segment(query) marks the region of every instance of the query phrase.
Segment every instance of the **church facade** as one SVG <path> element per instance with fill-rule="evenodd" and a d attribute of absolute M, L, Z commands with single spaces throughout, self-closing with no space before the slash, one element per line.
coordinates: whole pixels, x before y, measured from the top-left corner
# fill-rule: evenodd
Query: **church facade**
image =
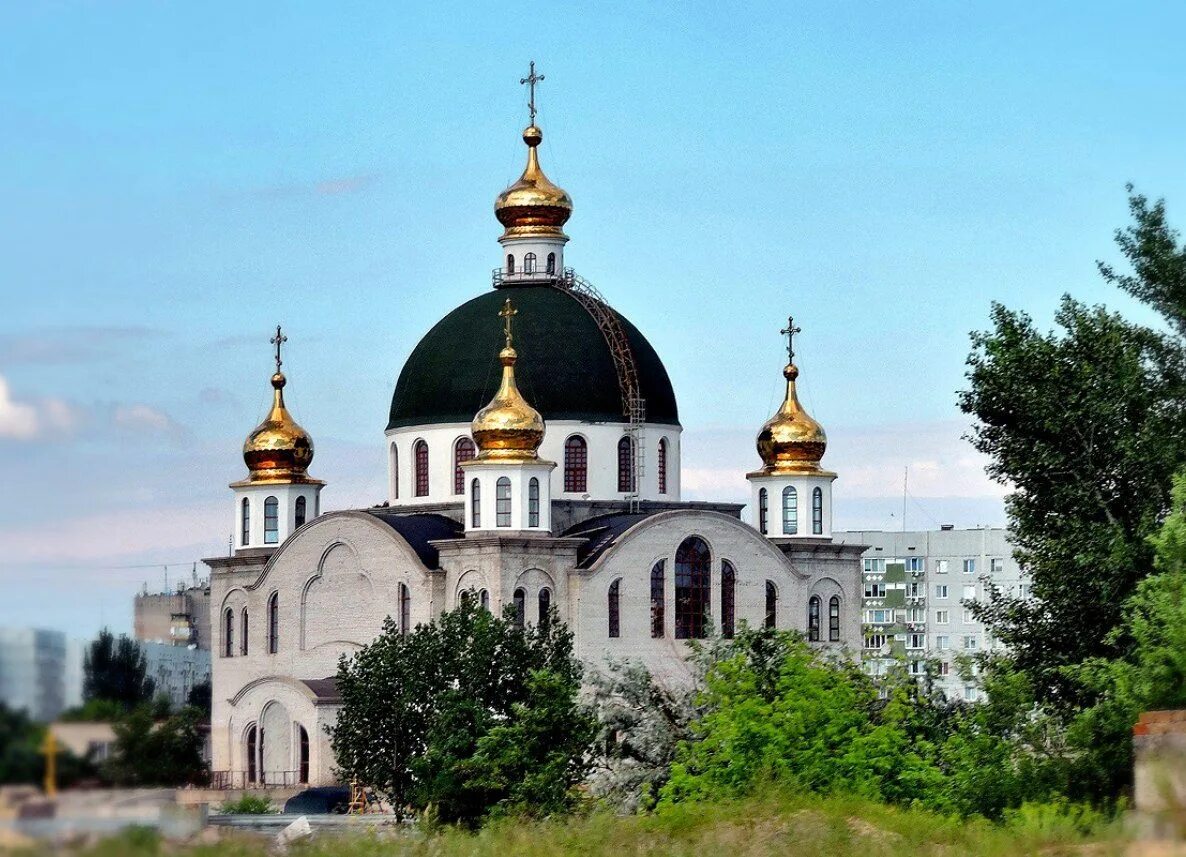
<path fill-rule="evenodd" d="M 563 262 L 572 199 L 544 175 L 536 152 L 543 136 L 532 114 L 524 174 L 495 201 L 502 251 L 492 288 L 447 314 L 418 344 L 398 376 L 384 439 L 389 495 L 380 507 L 321 512 L 322 482 L 308 475 L 314 442 L 286 409 L 278 328 L 272 411 L 243 445 L 248 477 L 232 484 L 235 548 L 229 557 L 210 558 L 213 655 L 212 751 L 216 785 L 335 783 L 334 761 L 326 733 L 339 707 L 333 680 L 338 660 L 372 641 L 389 615 L 403 633 L 472 597 L 499 614 L 510 604 L 519 622 L 536 623 L 553 608 L 574 633 L 576 654 L 594 669 L 609 659 L 638 658 L 664 683 L 688 681 L 687 642 L 716 633 L 731 635 L 742 623 L 800 630 L 815 646 L 860 649 L 861 547 L 832 541 L 831 486 L 837 475 L 822 468 L 826 434 L 799 404 L 791 349 L 784 403 L 757 435 L 760 467 L 748 475 L 752 498 L 744 521 L 740 504 L 683 501 L 680 483 L 680 425 L 675 394 L 662 362 L 643 334 Z"/>

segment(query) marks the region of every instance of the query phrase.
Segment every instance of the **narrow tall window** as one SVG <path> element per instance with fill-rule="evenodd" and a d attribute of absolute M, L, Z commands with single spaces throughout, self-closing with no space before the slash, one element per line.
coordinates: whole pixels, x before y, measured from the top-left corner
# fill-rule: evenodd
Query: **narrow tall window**
<path fill-rule="evenodd" d="M 279 620 L 278 604 L 279 592 L 274 592 L 270 597 L 268 603 L 267 635 L 268 639 L 267 645 L 269 654 L 276 654 L 278 650 Z"/>
<path fill-rule="evenodd" d="M 538 597 L 538 607 L 539 627 L 544 628 L 548 625 L 551 607 L 551 590 L 545 587 L 540 590 Z"/>
<path fill-rule="evenodd" d="M 249 635 L 249 617 L 247 608 L 245 607 L 241 610 L 240 637 L 240 654 L 244 656 L 248 654 Z"/>
<path fill-rule="evenodd" d="M 524 257 L 524 263 L 523 268 L 525 274 L 534 274 L 536 271 L 536 265 L 537 257 L 535 253 L 528 252 Z"/>
<path fill-rule="evenodd" d="M 241 545 L 245 546 L 249 544 L 250 540 L 250 506 L 248 498 L 244 497 L 242 501 L 241 508 Z"/>
<path fill-rule="evenodd" d="M 630 437 L 624 436 L 620 440 L 618 446 L 618 491 L 622 493 L 631 493 L 634 489 L 633 466 L 632 444 Z"/>
<path fill-rule="evenodd" d="M 759 490 L 758 504 L 759 508 L 759 527 L 760 533 L 764 535 L 768 533 L 768 495 L 766 487 Z"/>
<path fill-rule="evenodd" d="M 565 443 L 564 464 L 564 491 L 568 493 L 581 493 L 587 491 L 587 445 L 584 438 L 577 435 L 568 437 Z"/>
<path fill-rule="evenodd" d="M 506 258 L 506 274 L 515 274 L 515 263 L 513 255 L 508 254 Z"/>
<path fill-rule="evenodd" d="M 528 503 L 528 527 L 535 528 L 540 526 L 540 484 L 538 478 L 532 477 L 529 482 Z"/>
<path fill-rule="evenodd" d="M 488 590 L 483 588 L 479 592 L 479 604 L 482 609 L 489 612 L 489 594 Z"/>
<path fill-rule="evenodd" d="M 726 638 L 733 638 L 735 633 L 735 597 L 736 573 L 732 564 L 723 560 L 721 574 L 721 633 Z"/>
<path fill-rule="evenodd" d="M 813 596 L 809 599 L 807 628 L 809 641 L 814 642 L 820 641 L 820 623 L 821 601 L 818 596 Z"/>
<path fill-rule="evenodd" d="M 651 618 L 651 632 L 653 638 L 662 638 L 665 634 L 665 560 L 659 560 L 652 568 L 650 579 Z"/>
<path fill-rule="evenodd" d="M 512 518 L 511 511 L 511 483 L 509 477 L 500 477 L 496 483 L 496 527 L 510 527 Z"/>
<path fill-rule="evenodd" d="M 812 532 L 816 535 L 823 535 L 823 494 L 821 488 L 815 487 L 812 493 Z"/>
<path fill-rule="evenodd" d="M 306 523 L 307 505 L 306 497 L 302 496 L 297 498 L 295 503 L 294 518 L 294 529 L 302 526 Z"/>
<path fill-rule="evenodd" d="M 248 729 L 246 739 L 246 755 L 247 759 L 246 772 L 246 776 L 247 782 L 253 784 L 257 782 L 258 740 L 258 730 L 257 726 L 253 724 Z"/>
<path fill-rule="evenodd" d="M 609 587 L 607 599 L 608 617 L 608 637 L 617 639 L 620 635 L 620 589 L 621 579 L 619 578 L 613 581 Z"/>
<path fill-rule="evenodd" d="M 829 606 L 829 642 L 836 642 L 840 641 L 840 600 L 838 596 L 834 596 L 830 599 Z"/>
<path fill-rule="evenodd" d="M 766 628 L 775 628 L 777 621 L 777 605 L 778 595 L 776 585 L 771 581 L 767 580 L 765 586 L 765 612 L 764 623 Z"/>
<path fill-rule="evenodd" d="M 525 626 L 526 606 L 526 591 L 522 588 L 516 588 L 513 593 L 514 613 L 514 623 L 516 628 L 522 628 Z"/>
<path fill-rule="evenodd" d="M 667 494 L 667 438 L 661 438 L 658 445 L 657 478 L 658 476 L 658 494 Z"/>
<path fill-rule="evenodd" d="M 706 636 L 710 603 L 710 583 L 711 553 L 706 543 L 698 537 L 689 537 L 677 548 L 675 562 L 675 635 L 677 639 L 698 639 Z"/>
<path fill-rule="evenodd" d="M 481 500 L 480 481 L 476 478 L 471 481 L 471 527 L 477 529 L 481 527 Z"/>
<path fill-rule="evenodd" d="M 784 489 L 782 496 L 783 510 L 782 508 L 783 520 L 783 534 L 788 535 L 792 535 L 797 534 L 798 524 L 798 515 L 797 492 L 794 487 L 789 486 Z"/>
<path fill-rule="evenodd" d="M 224 657 L 234 657 L 234 637 L 235 619 L 233 609 L 227 608 L 224 614 Z"/>
<path fill-rule="evenodd" d="M 278 541 L 278 499 L 274 496 L 269 496 L 264 503 L 264 544 L 276 544 Z"/>
<path fill-rule="evenodd" d="M 413 448 L 415 476 L 415 496 L 419 497 L 428 496 L 429 492 L 429 452 L 427 443 L 422 439 L 416 441 Z"/>
<path fill-rule="evenodd" d="M 310 746 L 308 733 L 303 725 L 298 725 L 299 733 L 299 758 L 298 781 L 303 784 L 309 783 L 310 761 Z"/>
<path fill-rule="evenodd" d="M 406 583 L 401 583 L 398 590 L 399 604 L 399 623 L 400 635 L 405 636 L 411 632 L 411 599 L 410 590 Z"/>
<path fill-rule="evenodd" d="M 473 459 L 476 453 L 476 449 L 472 440 L 467 437 L 462 437 L 455 442 L 454 451 L 454 494 L 460 495 L 464 493 L 464 482 L 465 476 L 462 464 Z"/>
<path fill-rule="evenodd" d="M 389 463 L 390 471 L 392 499 L 399 499 L 399 481 L 398 458 L 398 449 L 396 444 L 392 443 L 390 447 L 390 459 Z"/>
<path fill-rule="evenodd" d="M 546 274 L 552 275 L 556 273 L 556 254 L 552 252 L 546 256 Z"/>

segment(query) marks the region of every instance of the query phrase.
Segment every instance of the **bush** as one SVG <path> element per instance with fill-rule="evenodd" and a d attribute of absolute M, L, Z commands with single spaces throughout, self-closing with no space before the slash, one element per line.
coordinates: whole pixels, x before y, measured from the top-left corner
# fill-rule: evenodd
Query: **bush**
<path fill-rule="evenodd" d="M 219 806 L 219 811 L 224 814 L 249 815 L 258 815 L 273 814 L 279 811 L 273 805 L 269 798 L 250 794 L 245 794 L 235 800 L 228 800 Z"/>

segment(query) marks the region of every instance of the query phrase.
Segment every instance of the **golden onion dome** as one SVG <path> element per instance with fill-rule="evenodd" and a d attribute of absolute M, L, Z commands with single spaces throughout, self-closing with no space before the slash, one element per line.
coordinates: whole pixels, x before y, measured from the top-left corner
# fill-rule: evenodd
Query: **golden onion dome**
<path fill-rule="evenodd" d="M 534 460 L 538 458 L 537 451 L 544 437 L 545 425 L 543 418 L 524 398 L 517 387 L 514 372 L 517 354 L 513 347 L 510 327 L 511 319 L 516 312 L 507 298 L 501 313 L 506 325 L 506 346 L 500 351 L 499 359 L 503 368 L 500 386 L 491 401 L 476 414 L 471 426 L 471 433 L 479 451 L 476 459 L 501 461 L 516 460 Z"/>
<path fill-rule="evenodd" d="M 820 462 L 826 450 L 827 440 L 824 428 L 805 411 L 798 399 L 796 385 L 799 371 L 797 366 L 790 362 L 785 368 L 783 373 L 787 383 L 785 399 L 776 414 L 767 421 L 757 436 L 757 450 L 764 463 L 763 473 L 797 474 L 824 473 L 820 467 Z"/>
<path fill-rule="evenodd" d="M 311 482 L 306 472 L 314 456 L 313 439 L 293 418 L 285 406 L 283 395 L 286 378 L 279 370 L 270 378 L 274 391 L 272 408 L 263 422 L 248 436 L 243 446 L 243 456 L 250 473 L 248 482 Z"/>
<path fill-rule="evenodd" d="M 522 176 L 499 195 L 495 203 L 495 215 L 505 229 L 503 238 L 536 235 L 548 235 L 565 237 L 562 228 L 572 214 L 573 203 L 568 193 L 550 181 L 539 166 L 537 149 L 542 139 L 542 130 L 533 124 L 524 130 L 523 139 L 528 147 L 528 161 Z"/>

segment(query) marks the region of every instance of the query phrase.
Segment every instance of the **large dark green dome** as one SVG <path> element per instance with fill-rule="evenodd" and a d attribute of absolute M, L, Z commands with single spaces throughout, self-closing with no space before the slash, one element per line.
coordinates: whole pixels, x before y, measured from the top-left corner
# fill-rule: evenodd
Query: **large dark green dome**
<path fill-rule="evenodd" d="M 450 312 L 425 335 L 407 360 L 397 382 L 390 411 L 389 429 L 418 425 L 469 422 L 497 390 L 501 371 L 497 355 L 503 345 L 502 324 L 498 314 L 508 296 L 519 313 L 514 318 L 515 345 L 519 355 L 515 371 L 518 385 L 528 401 L 548 420 L 574 420 L 620 422 L 624 420 L 618 376 L 609 347 L 600 328 L 581 303 L 567 292 L 545 285 L 495 289 L 467 302 Z M 632 324 L 620 316 L 635 361 L 641 396 L 645 398 L 647 422 L 678 425 L 678 409 L 669 377 L 655 350 Z"/>

